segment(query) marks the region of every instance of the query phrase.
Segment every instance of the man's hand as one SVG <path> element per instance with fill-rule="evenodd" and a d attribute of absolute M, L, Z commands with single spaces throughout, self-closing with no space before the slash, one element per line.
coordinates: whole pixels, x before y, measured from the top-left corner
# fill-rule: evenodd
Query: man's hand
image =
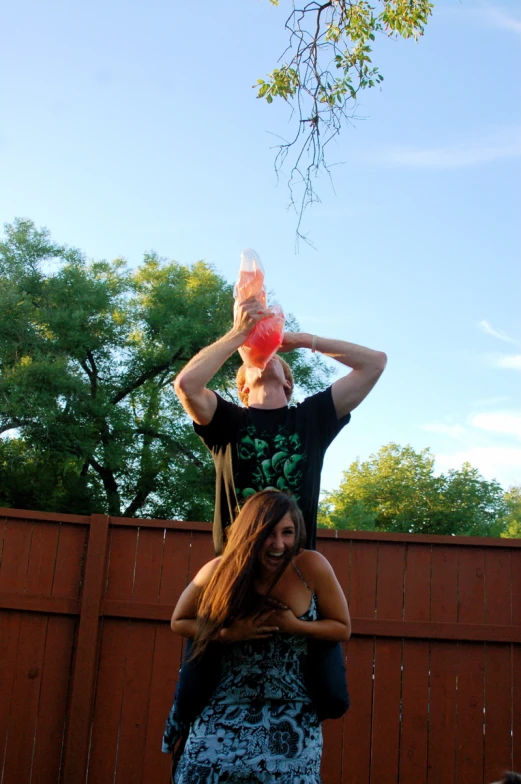
<path fill-rule="evenodd" d="M 254 297 L 250 297 L 234 307 L 234 330 L 238 333 L 242 333 L 245 340 L 258 322 L 263 318 L 270 315 L 270 311 L 263 306 L 261 302 Z"/>
<path fill-rule="evenodd" d="M 247 618 L 235 620 L 231 625 L 222 629 L 219 636 L 220 641 L 226 643 L 232 643 L 267 638 L 272 636 L 275 632 L 279 631 L 279 627 L 271 623 L 267 623 L 268 618 L 273 615 L 273 609 L 268 610 Z"/>
<path fill-rule="evenodd" d="M 305 348 L 310 347 L 312 338 L 312 336 L 305 333 L 284 332 L 282 346 L 277 350 L 280 352 L 288 352 L 300 348 Z"/>

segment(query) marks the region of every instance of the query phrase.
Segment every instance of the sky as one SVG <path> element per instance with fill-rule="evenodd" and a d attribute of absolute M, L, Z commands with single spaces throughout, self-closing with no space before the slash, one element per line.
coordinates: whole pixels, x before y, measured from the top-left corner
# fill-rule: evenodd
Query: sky
<path fill-rule="evenodd" d="M 236 279 L 241 250 L 253 246 L 264 262 L 267 286 L 305 332 L 358 343 L 388 353 L 388 369 L 327 452 L 322 487 L 332 491 L 354 459 L 364 460 L 390 442 L 433 450 L 437 472 L 460 467 L 465 460 L 505 487 L 521 481 L 520 185 L 521 179 L 521 7 L 518 0 L 444 0 L 438 3 L 420 42 L 379 40 L 373 58 L 386 78 L 380 88 L 365 92 L 356 106 L 357 119 L 345 127 L 328 152 L 334 182 L 323 176 L 316 183 L 321 202 L 305 212 L 303 228 L 314 244 L 295 247 L 296 216 L 288 207 L 287 171 L 276 177 L 273 165 L 277 138 L 292 135 L 291 115 L 285 103 L 257 101 L 252 86 L 274 68 L 286 45 L 284 21 L 291 6 L 288 0 L 273 8 L 267 0 L 185 3 L 174 0 L 91 0 L 87 3 L 23 0 L 3 6 L 0 36 L 0 67 L 4 78 L 0 108 L 0 223 L 24 216 L 49 229 L 55 240 L 79 248 L 91 259 L 124 257 L 133 268 L 150 249 L 187 265 L 204 258 L 231 283 Z"/>

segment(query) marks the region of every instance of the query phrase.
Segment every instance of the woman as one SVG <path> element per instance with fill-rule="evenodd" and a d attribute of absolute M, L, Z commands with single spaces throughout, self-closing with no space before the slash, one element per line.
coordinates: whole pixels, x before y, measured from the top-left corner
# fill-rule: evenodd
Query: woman
<path fill-rule="evenodd" d="M 223 555 L 206 564 L 182 594 L 173 614 L 171 625 L 174 632 L 194 640 L 194 656 L 202 654 L 210 644 L 220 643 L 221 667 L 218 685 L 208 704 L 193 722 L 173 779 L 176 784 L 216 784 L 220 782 L 298 782 L 302 784 L 319 784 L 322 743 L 321 725 L 305 684 L 305 664 L 308 640 L 343 641 L 350 637 L 350 620 L 346 600 L 331 567 L 325 558 L 316 552 L 301 549 L 306 534 L 303 519 L 294 499 L 276 490 L 265 490 L 248 499 L 229 531 L 228 541 Z M 175 713 L 167 727 L 163 748 L 168 751 L 181 727 L 175 726 Z"/>

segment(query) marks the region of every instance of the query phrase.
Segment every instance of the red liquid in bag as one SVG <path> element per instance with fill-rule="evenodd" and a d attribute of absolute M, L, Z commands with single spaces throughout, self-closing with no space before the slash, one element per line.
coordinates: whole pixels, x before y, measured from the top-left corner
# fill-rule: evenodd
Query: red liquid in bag
<path fill-rule="evenodd" d="M 285 318 L 282 308 L 277 305 L 269 309 L 271 314 L 257 323 L 244 344 L 244 348 L 248 349 L 247 355 L 249 364 L 262 370 L 280 346 L 283 340 Z M 247 249 L 241 256 L 241 266 L 234 291 L 236 305 L 253 296 L 266 308 L 266 292 L 264 286 L 264 273 L 261 260 L 253 249 Z"/>

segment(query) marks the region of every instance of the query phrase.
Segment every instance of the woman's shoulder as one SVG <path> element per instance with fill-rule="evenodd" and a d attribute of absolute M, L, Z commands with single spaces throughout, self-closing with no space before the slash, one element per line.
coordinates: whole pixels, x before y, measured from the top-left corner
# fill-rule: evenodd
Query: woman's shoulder
<path fill-rule="evenodd" d="M 331 566 L 329 562 L 323 555 L 316 551 L 312 550 L 301 550 L 299 554 L 294 558 L 294 563 L 301 572 L 304 579 L 312 585 L 318 579 L 325 574 L 331 571 Z"/>
<path fill-rule="evenodd" d="M 198 572 L 195 577 L 193 581 L 194 585 L 203 588 L 207 585 L 213 575 L 221 560 L 220 555 L 205 564 Z"/>

